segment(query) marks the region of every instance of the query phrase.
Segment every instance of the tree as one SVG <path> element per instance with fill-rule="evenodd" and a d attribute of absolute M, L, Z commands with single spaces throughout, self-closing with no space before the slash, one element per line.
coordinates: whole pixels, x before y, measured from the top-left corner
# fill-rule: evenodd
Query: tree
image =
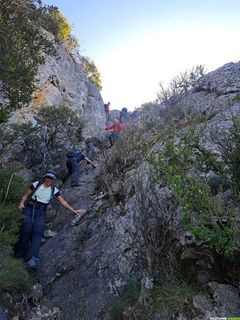
<path fill-rule="evenodd" d="M 45 60 L 43 53 L 52 55 L 56 54 L 53 43 L 41 32 L 42 16 L 40 1 L 34 1 L 0 0 L 0 72 L 2 85 L 0 97 L 7 101 L 7 106 L 0 106 L 0 122 L 5 121 L 10 111 L 27 106 L 31 100 L 31 95 L 34 89 L 34 82 L 37 72 L 39 64 L 43 63 Z"/>
<path fill-rule="evenodd" d="M 71 54 L 76 50 L 79 51 L 80 44 L 79 43 L 78 39 L 74 36 L 70 34 L 68 37 L 68 38 L 64 45 L 65 45 L 65 47 L 68 53 Z"/>
<path fill-rule="evenodd" d="M 158 102 L 163 102 L 168 103 L 169 99 L 188 92 L 191 88 L 193 88 L 196 83 L 206 72 L 205 67 L 202 65 L 196 65 L 191 69 L 184 72 L 182 72 L 178 75 L 172 78 L 170 82 L 169 87 L 165 89 L 162 83 L 159 84 L 160 88 L 159 93 L 158 91 L 157 95 Z"/>
<path fill-rule="evenodd" d="M 81 64 L 84 72 L 89 81 L 96 85 L 96 87 L 100 90 L 102 90 L 101 76 L 95 65 L 95 63 L 88 57 L 83 57 L 85 56 L 81 57 Z"/>
<path fill-rule="evenodd" d="M 55 35 L 56 39 L 57 40 L 62 42 L 65 43 L 67 42 L 70 36 L 71 29 L 72 29 L 68 21 L 67 20 L 61 13 L 56 6 L 51 6 L 45 5 L 43 9 L 43 27 L 54 35 Z"/>
<path fill-rule="evenodd" d="M 74 147 L 82 140 L 81 133 L 84 126 L 84 122 L 82 118 L 78 116 L 77 112 L 72 110 L 68 107 L 63 105 L 57 106 L 59 107 L 49 106 L 42 107 L 34 118 L 35 124 L 31 122 L 19 125 L 17 124 L 14 125 L 14 132 L 16 139 L 19 139 L 24 148 L 24 152 L 27 158 L 27 163 L 30 168 L 33 164 L 37 167 L 37 171 L 41 171 L 46 170 L 49 166 L 60 167 L 65 157 L 65 155 L 68 149 Z M 36 173 L 40 174 L 43 172 L 38 172 Z"/>

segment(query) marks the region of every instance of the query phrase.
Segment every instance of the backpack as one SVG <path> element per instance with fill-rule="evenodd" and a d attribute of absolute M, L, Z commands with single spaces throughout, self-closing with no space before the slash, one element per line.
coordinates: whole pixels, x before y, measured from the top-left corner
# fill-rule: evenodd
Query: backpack
<path fill-rule="evenodd" d="M 36 186 L 29 197 L 28 201 L 33 199 L 32 198 L 32 197 L 34 194 L 39 188 L 43 183 L 42 181 L 38 181 L 37 185 Z M 55 190 L 55 186 L 53 184 L 51 187 L 51 196 L 49 201 L 50 203 L 50 201 L 54 195 Z"/>
<path fill-rule="evenodd" d="M 80 160 L 84 159 L 85 155 L 78 149 L 73 149 L 73 150 L 67 153 L 66 156 L 68 159 L 75 158 L 76 158 L 77 162 L 82 161 Z"/>

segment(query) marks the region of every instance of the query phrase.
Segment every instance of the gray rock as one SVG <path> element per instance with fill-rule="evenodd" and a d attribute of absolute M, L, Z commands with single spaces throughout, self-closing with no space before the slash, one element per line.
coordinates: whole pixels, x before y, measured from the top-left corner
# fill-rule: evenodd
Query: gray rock
<path fill-rule="evenodd" d="M 76 111 L 80 116 L 84 117 L 87 123 L 87 127 L 84 134 L 88 134 L 97 135 L 105 126 L 106 117 L 104 110 L 103 101 L 101 96 L 95 85 L 89 82 L 84 74 L 80 64 L 76 63 L 63 46 L 58 45 L 57 48 L 58 59 L 50 56 L 46 56 L 46 64 L 40 65 L 36 83 L 36 89 L 33 95 L 32 106 L 28 108 L 22 109 L 14 113 L 11 118 L 11 122 L 15 122 L 21 120 L 31 120 L 35 110 L 43 105 L 48 105 L 57 106 L 60 104 L 64 104 Z"/>
<path fill-rule="evenodd" d="M 0 320 L 7 320 L 7 316 L 5 312 L 4 311 L 0 305 Z"/>
<path fill-rule="evenodd" d="M 238 289 L 230 285 L 225 284 L 221 284 L 214 282 L 210 282 L 208 285 L 211 290 L 213 297 L 215 308 L 216 311 L 219 316 L 226 317 L 240 317 L 240 298 Z"/>
<path fill-rule="evenodd" d="M 193 298 L 193 305 L 194 307 L 202 312 L 206 312 L 207 311 L 212 312 L 214 310 L 213 305 L 212 305 L 210 300 L 205 296 L 201 295 L 198 295 Z"/>

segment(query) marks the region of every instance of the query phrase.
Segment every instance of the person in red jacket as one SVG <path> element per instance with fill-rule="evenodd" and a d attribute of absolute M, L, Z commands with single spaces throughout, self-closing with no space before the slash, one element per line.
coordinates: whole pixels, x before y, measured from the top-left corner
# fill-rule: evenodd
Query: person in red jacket
<path fill-rule="evenodd" d="M 112 131 L 110 137 L 109 135 L 110 146 L 112 147 L 115 141 L 118 139 L 119 135 L 123 130 L 122 124 L 120 123 L 118 119 L 114 119 L 114 121 L 112 125 L 108 126 L 103 130 L 108 131 L 112 130 L 110 131 Z"/>

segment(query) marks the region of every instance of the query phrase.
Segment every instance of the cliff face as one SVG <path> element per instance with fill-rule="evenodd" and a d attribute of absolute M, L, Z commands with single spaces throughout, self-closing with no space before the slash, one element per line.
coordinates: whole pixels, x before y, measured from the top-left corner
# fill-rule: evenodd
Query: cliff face
<path fill-rule="evenodd" d="M 77 111 L 79 115 L 83 117 L 86 121 L 86 131 L 95 134 L 105 126 L 105 121 L 106 121 L 102 97 L 100 93 L 97 89 L 94 84 L 90 83 L 84 74 L 80 65 L 74 61 L 72 57 L 67 52 L 64 47 L 57 45 L 57 57 L 46 56 L 46 62 L 42 65 L 40 65 L 36 83 L 36 89 L 34 93 L 31 107 L 17 112 L 13 115 L 11 121 L 15 122 L 16 121 L 28 118 L 32 111 L 39 108 L 42 105 L 49 105 L 56 106 L 60 104 L 65 104 Z"/>
<path fill-rule="evenodd" d="M 113 177 L 107 189 L 101 190 L 98 194 L 94 189 L 94 177 L 99 172 L 83 173 L 81 179 L 81 186 L 74 190 L 64 185 L 63 196 L 76 207 L 84 207 L 88 210 L 82 219 L 72 219 L 69 214 L 58 209 L 49 213 L 48 227 L 56 232 L 52 239 L 47 240 L 41 250 L 41 258 L 40 283 L 44 290 L 38 297 L 41 306 L 51 314 L 55 310 L 63 320 L 96 319 L 149 319 L 147 299 L 135 309 L 130 306 L 120 318 L 109 313 L 112 301 L 122 293 L 124 285 L 137 276 L 141 278 L 141 292 L 143 299 L 148 291 L 154 287 L 153 274 L 162 270 L 162 277 L 169 275 L 174 264 L 181 264 L 180 272 L 185 273 L 195 281 L 197 288 L 204 289 L 205 293 L 195 294 L 189 313 L 182 315 L 178 309 L 174 315 L 165 311 L 163 305 L 158 304 L 158 311 L 153 314 L 153 319 L 207 319 L 211 316 L 240 316 L 238 288 L 226 283 L 226 278 L 229 283 L 238 279 L 236 262 L 229 260 L 220 261 L 211 249 L 193 239 L 191 235 L 181 229 L 182 221 L 181 207 L 172 201 L 172 192 L 159 181 L 151 184 L 147 163 L 143 160 L 140 165 L 126 167 L 122 176 Z M 191 121 L 195 121 L 196 130 L 203 145 L 221 158 L 221 151 L 211 138 L 211 128 L 219 128 L 228 133 L 233 124 L 233 115 L 240 115 L 240 104 L 238 99 L 240 78 L 240 63 L 230 63 L 203 77 L 189 93 L 179 98 L 170 109 L 166 106 L 160 105 L 153 108 L 153 121 L 166 125 L 166 113 L 170 118 L 174 116 L 178 124 L 175 140 L 189 128 Z M 110 152 L 106 151 L 105 158 L 99 160 L 98 167 L 119 151 L 124 152 L 125 137 L 118 146 L 112 148 Z M 62 96 L 71 101 L 67 91 L 60 95 L 59 84 L 53 84 L 47 79 L 47 87 L 54 89 L 59 100 Z M 239 205 L 235 205 L 234 209 L 237 213 L 236 224 L 239 228 Z M 163 137 L 161 142 L 153 144 L 153 149 L 159 150 L 164 142 Z M 36 310 L 33 309 L 29 319 L 37 319 Z M 189 302 L 185 301 L 183 309 L 189 306 Z M 151 135 L 151 125 L 148 133 Z M 177 246 L 173 245 L 177 240 Z M 222 274 L 223 269 L 226 274 Z"/>

